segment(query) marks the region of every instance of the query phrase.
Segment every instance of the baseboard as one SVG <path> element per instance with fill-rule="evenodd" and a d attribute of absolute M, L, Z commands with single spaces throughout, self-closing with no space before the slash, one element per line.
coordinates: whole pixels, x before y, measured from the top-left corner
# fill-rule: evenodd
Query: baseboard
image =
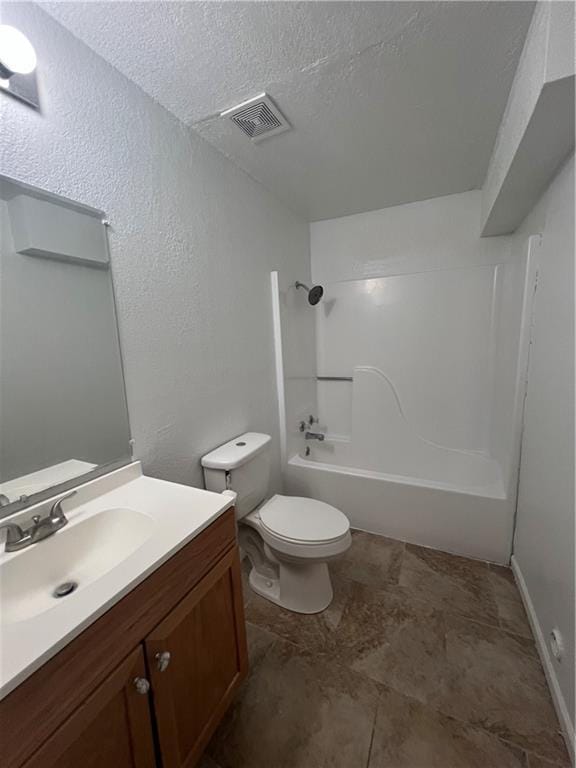
<path fill-rule="evenodd" d="M 549 650 L 525 581 L 523 575 L 514 554 L 511 559 L 511 567 L 524 604 L 536 643 L 537 648 L 544 670 L 553 701 L 570 756 L 572 764 L 576 766 L 575 743 L 575 731 L 561 690 L 559 685 L 554 666 Z"/>

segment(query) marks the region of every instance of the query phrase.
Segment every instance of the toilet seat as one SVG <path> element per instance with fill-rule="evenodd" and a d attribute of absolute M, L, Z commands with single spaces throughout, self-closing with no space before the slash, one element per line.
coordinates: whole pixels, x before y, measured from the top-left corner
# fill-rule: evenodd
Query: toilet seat
<path fill-rule="evenodd" d="M 350 526 L 347 518 L 341 511 L 330 505 L 320 501 L 304 497 L 294 497 L 279 495 L 275 495 L 258 509 L 262 527 L 266 532 L 279 539 L 305 545 L 310 544 L 314 545 L 334 542 L 345 536 L 349 531 Z"/>
<path fill-rule="evenodd" d="M 341 554 L 349 548 L 351 540 L 349 521 L 344 514 L 332 506 L 319 501 L 307 498 L 276 495 L 241 521 L 257 529 L 264 542 L 277 554 L 303 560 L 328 560 Z"/>

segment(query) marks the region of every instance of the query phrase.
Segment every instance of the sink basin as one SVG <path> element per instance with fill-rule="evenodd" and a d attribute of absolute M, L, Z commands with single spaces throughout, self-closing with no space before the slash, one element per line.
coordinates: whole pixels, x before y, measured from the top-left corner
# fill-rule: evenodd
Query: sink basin
<path fill-rule="evenodd" d="M 18 553 L 0 566 L 0 599 L 2 624 L 10 624 L 28 619 L 58 606 L 63 607 L 86 587 L 120 564 L 151 537 L 156 523 L 149 515 L 127 508 L 114 508 L 98 512 L 83 520 L 70 524 L 52 536 Z M 65 593 L 62 597 L 54 597 L 55 590 L 67 583 L 77 584 L 69 589 L 72 594 Z"/>

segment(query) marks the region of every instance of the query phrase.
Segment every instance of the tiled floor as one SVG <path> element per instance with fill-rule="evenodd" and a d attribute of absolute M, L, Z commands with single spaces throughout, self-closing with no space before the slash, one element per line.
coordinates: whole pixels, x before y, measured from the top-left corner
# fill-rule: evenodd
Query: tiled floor
<path fill-rule="evenodd" d="M 252 672 L 209 747 L 201 768 L 551 768 L 570 765 L 521 601 L 509 570 L 355 531 L 351 550 L 331 567 L 336 597 L 327 611 L 310 617 L 283 611 L 244 587 Z"/>

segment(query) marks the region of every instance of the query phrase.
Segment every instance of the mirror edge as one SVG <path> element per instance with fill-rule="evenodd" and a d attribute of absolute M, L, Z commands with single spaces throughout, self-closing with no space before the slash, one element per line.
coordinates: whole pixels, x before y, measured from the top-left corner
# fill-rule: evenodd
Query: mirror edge
<path fill-rule="evenodd" d="M 132 456 L 127 458 L 100 465 L 95 469 L 77 476 L 64 482 L 50 486 L 43 490 L 19 500 L 0 507 L 0 520 L 22 511 L 41 502 L 75 488 L 90 481 L 128 465 L 136 461 Z"/>

